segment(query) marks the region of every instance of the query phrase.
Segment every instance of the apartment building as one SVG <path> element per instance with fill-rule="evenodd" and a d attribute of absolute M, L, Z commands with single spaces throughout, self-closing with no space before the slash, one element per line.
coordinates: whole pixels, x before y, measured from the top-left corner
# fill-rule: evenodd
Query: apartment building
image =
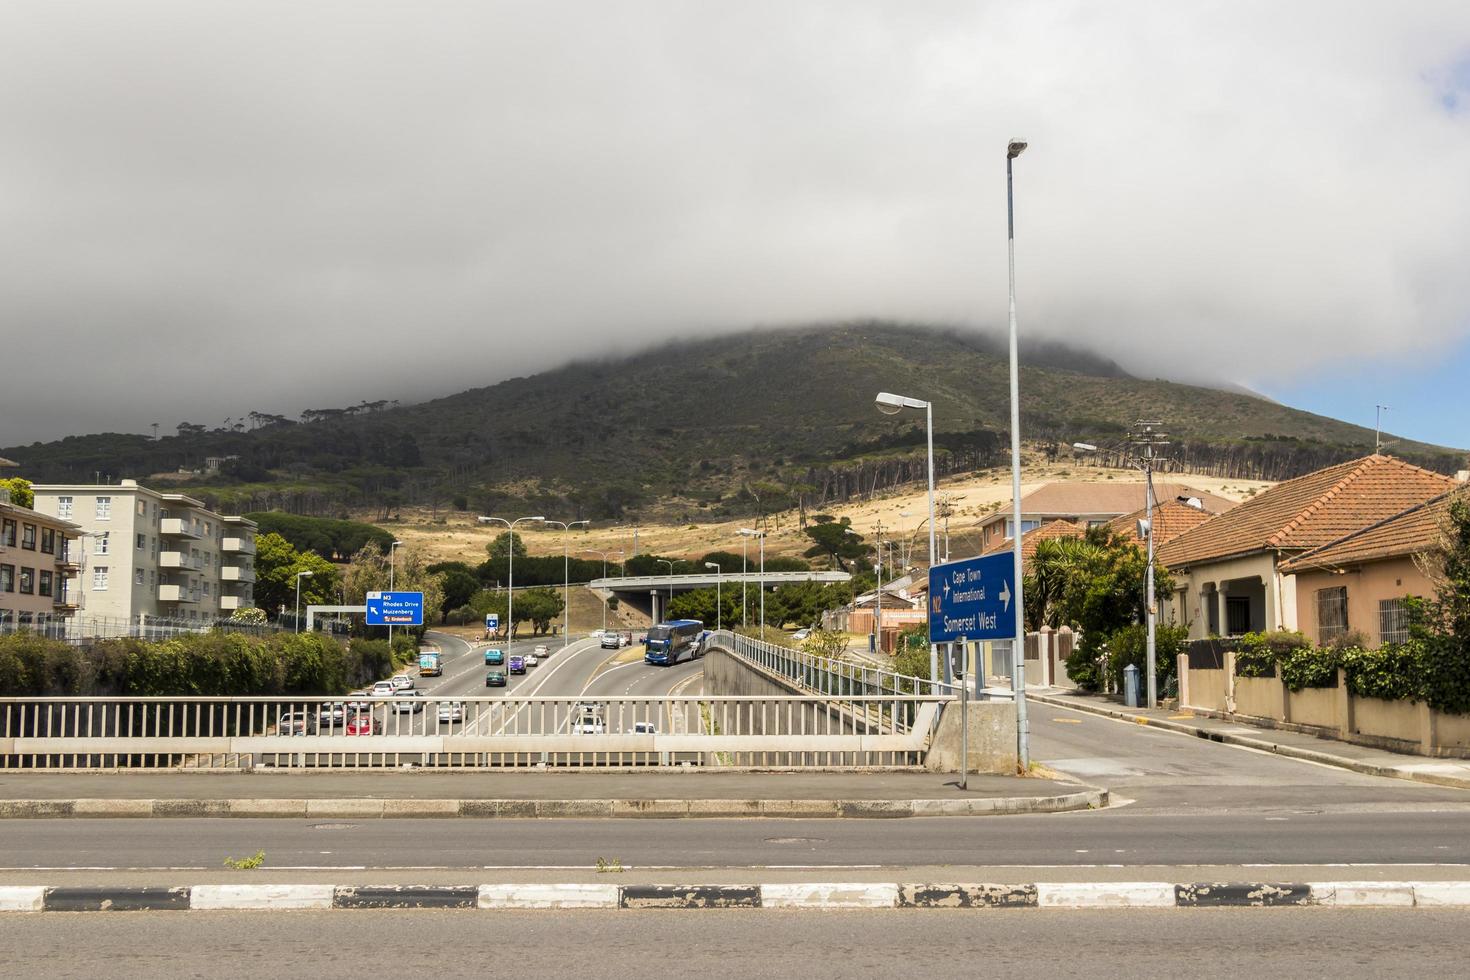
<path fill-rule="evenodd" d="M 76 524 L 13 503 L 8 489 L 0 486 L 0 633 L 17 628 L 43 629 L 49 623 L 67 617 L 74 611 L 77 588 L 75 578 L 80 569 L 74 562 L 75 542 L 81 530 Z"/>
<path fill-rule="evenodd" d="M 253 605 L 254 563 L 256 524 L 241 517 L 218 515 L 196 499 L 180 493 L 159 492 L 139 485 L 134 479 L 113 485 L 35 485 L 35 510 L 80 527 L 79 574 L 75 594 L 81 613 L 88 617 L 136 620 L 140 616 L 209 621 Z"/>

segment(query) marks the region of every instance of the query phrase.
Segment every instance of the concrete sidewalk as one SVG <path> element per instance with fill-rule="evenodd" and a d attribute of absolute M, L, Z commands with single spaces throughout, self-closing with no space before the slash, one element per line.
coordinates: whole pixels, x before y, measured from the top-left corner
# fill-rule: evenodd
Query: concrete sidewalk
<path fill-rule="evenodd" d="M 1027 689 L 1027 700 L 1130 721 L 1232 745 L 1246 747 L 1370 775 L 1390 777 L 1470 790 L 1470 761 L 1407 755 L 1332 739 L 1202 715 L 1187 708 L 1174 710 L 1124 707 L 1121 701 L 1112 697 L 1055 689 Z"/>
<path fill-rule="evenodd" d="M 1107 791 L 1060 780 L 972 774 L 963 790 L 954 775 L 918 772 L 711 773 L 707 772 L 405 772 L 401 771 L 268 773 L 148 772 L 98 773 L 0 773 L 0 818 L 84 816 L 446 816 L 558 817 L 923 816 L 1053 812 L 1106 806 Z"/>

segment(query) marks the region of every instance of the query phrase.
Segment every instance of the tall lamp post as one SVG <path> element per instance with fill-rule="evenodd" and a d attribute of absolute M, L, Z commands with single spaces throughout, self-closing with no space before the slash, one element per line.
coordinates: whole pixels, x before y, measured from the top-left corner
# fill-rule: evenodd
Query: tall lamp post
<path fill-rule="evenodd" d="M 715 569 L 717 574 L 717 630 L 722 629 L 721 577 L 722 567 L 717 563 L 709 562 L 705 562 L 704 567 Z"/>
<path fill-rule="evenodd" d="M 584 525 L 589 525 L 590 521 L 584 520 L 569 522 L 564 522 L 552 520 L 544 520 L 543 524 L 559 526 L 563 529 L 564 559 L 564 649 L 569 643 L 569 560 L 567 532 L 571 526 Z"/>
<path fill-rule="evenodd" d="M 669 566 L 669 576 L 670 580 L 669 587 L 669 603 L 672 604 L 673 594 L 673 585 L 672 580 L 675 564 L 673 561 L 664 559 L 656 559 L 657 562 L 665 564 Z M 664 618 L 666 619 L 669 616 L 667 606 L 664 611 Z"/>
<path fill-rule="evenodd" d="M 1012 687 L 1017 716 L 1018 748 L 1018 763 L 1023 772 L 1029 768 L 1029 730 L 1025 692 L 1024 657 L 1025 623 L 1023 598 L 1022 517 L 1021 512 L 1019 375 L 1015 279 L 1013 180 L 1013 161 L 1028 147 L 1025 141 L 1011 140 L 1007 146 L 1006 171 L 1008 258 L 1010 413 L 1012 461 L 1013 521 L 1013 568 L 1016 630 L 1012 650 Z M 976 671 L 977 695 L 980 677 Z"/>
<path fill-rule="evenodd" d="M 396 566 L 396 549 L 403 544 L 400 540 L 392 540 L 390 547 L 390 576 L 389 591 L 391 592 L 394 587 L 394 574 Z M 387 628 L 388 644 L 391 658 L 393 630 L 391 622 Z"/>
<path fill-rule="evenodd" d="M 928 564 L 931 569 L 936 563 L 936 548 L 934 514 L 935 481 L 934 472 L 932 402 L 907 397 L 886 392 L 881 392 L 876 396 L 875 403 L 879 411 L 888 415 L 894 415 L 906 408 L 923 409 L 926 417 L 928 490 L 927 495 L 928 517 Z M 930 681 L 937 680 L 938 668 L 937 644 L 930 643 Z M 881 634 L 878 641 L 881 646 Z"/>
<path fill-rule="evenodd" d="M 508 544 L 508 604 L 506 629 L 507 633 L 507 642 L 512 638 L 514 625 L 513 610 L 514 589 L 513 580 L 513 567 L 515 536 L 514 531 L 515 526 L 522 522 L 537 523 L 546 521 L 543 516 L 524 517 L 509 521 L 503 518 L 488 516 L 481 516 L 477 519 L 482 523 L 501 523 L 507 526 L 509 535 Z"/>
<path fill-rule="evenodd" d="M 607 555 L 611 552 L 594 549 L 585 549 L 585 553 L 600 554 L 603 564 L 603 573 L 602 577 L 606 579 L 607 563 Z M 602 602 L 603 610 L 603 631 L 606 632 L 607 626 L 607 601 Z M 624 552 L 620 550 L 615 553 L 619 554 L 620 558 L 624 556 Z"/>
<path fill-rule="evenodd" d="M 307 577 L 312 577 L 314 573 L 308 570 L 296 573 L 295 579 L 296 591 L 296 595 L 294 619 L 295 632 L 300 633 L 300 619 L 299 615 L 300 603 L 301 579 Z"/>
<path fill-rule="evenodd" d="M 738 533 L 744 537 L 754 537 L 759 539 L 759 586 L 760 590 L 759 625 L 761 637 L 764 641 L 765 633 L 764 610 L 764 545 L 765 531 L 747 528 L 741 528 Z"/>

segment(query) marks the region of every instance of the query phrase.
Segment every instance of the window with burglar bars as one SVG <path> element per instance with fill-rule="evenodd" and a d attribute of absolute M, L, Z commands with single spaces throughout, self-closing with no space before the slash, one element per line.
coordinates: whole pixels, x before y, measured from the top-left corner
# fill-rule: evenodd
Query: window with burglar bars
<path fill-rule="evenodd" d="M 1400 643 L 1406 642 L 1409 638 L 1408 612 L 1402 599 L 1389 599 L 1379 601 L 1379 631 L 1381 644 Z"/>
<path fill-rule="evenodd" d="M 1347 605 L 1347 590 L 1345 586 L 1318 590 L 1316 594 L 1317 604 L 1318 639 L 1322 644 L 1346 634 L 1348 628 Z"/>

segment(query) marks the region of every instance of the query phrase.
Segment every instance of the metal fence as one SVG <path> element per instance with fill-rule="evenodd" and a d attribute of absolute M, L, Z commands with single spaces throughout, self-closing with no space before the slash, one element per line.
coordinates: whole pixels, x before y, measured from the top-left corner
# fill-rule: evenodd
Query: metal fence
<path fill-rule="evenodd" d="M 913 694 L 945 698 L 959 696 L 959 687 L 938 681 L 900 674 L 878 667 L 855 662 L 816 657 L 796 649 L 784 647 L 726 631 L 712 633 L 710 642 L 728 650 L 752 664 L 779 675 L 814 693 L 830 696 L 847 697 L 859 696 L 878 697 L 894 694 Z"/>
<path fill-rule="evenodd" d="M 942 697 L 889 694 L 881 696 L 787 697 L 446 697 L 418 696 L 322 698 L 0 698 L 0 769 L 194 769 L 416 767 L 456 768 L 562 766 L 899 767 L 921 765 Z"/>
<path fill-rule="evenodd" d="M 201 633 L 217 630 L 262 636 L 281 631 L 275 624 L 252 624 L 228 619 L 206 620 L 170 619 L 151 617 L 130 618 L 120 617 L 69 616 L 50 618 L 41 622 L 20 622 L 18 618 L 0 618 L 0 636 L 24 631 L 78 645 L 86 645 L 107 639 L 136 638 L 153 641 L 164 640 L 183 634 Z"/>

